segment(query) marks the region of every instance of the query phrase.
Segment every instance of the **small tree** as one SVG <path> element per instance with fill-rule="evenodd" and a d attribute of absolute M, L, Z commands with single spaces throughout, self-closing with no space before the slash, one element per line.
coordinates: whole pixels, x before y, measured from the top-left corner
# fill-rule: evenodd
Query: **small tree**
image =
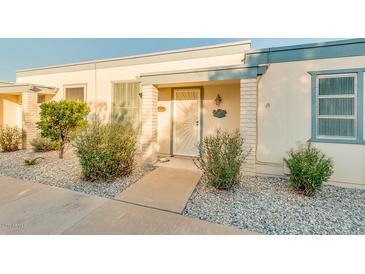
<path fill-rule="evenodd" d="M 58 142 L 59 148 L 59 158 L 63 158 L 64 153 L 66 145 L 71 141 L 71 137 L 73 132 L 77 129 L 86 125 L 87 125 L 86 117 L 90 111 L 86 103 L 79 101 L 63 100 L 65 101 L 43 103 L 40 107 L 40 120 L 37 124 L 38 128 L 41 132 L 41 136 L 49 138 L 53 141 Z"/>

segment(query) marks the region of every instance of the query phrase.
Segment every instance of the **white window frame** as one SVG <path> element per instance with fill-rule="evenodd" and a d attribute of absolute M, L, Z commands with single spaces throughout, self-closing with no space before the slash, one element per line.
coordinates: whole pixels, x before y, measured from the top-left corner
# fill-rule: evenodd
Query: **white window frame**
<path fill-rule="evenodd" d="M 84 97 L 83 101 L 86 102 L 87 102 L 87 84 L 83 83 L 85 84 L 68 84 L 63 86 L 63 99 L 66 100 L 66 89 L 71 88 L 83 88 L 84 90 Z"/>
<path fill-rule="evenodd" d="M 316 137 L 319 139 L 326 139 L 349 140 L 357 140 L 357 99 L 358 101 L 357 95 L 358 91 L 357 86 L 357 73 L 345 73 L 341 74 L 318 75 L 316 81 L 316 125 L 317 123 L 316 132 Z M 319 135 L 319 118 L 326 119 L 354 119 L 354 136 L 352 137 L 339 136 L 323 135 Z M 340 78 L 343 77 L 354 77 L 354 94 L 330 95 L 319 95 L 319 80 L 325 78 Z M 354 115 L 319 115 L 319 100 L 325 98 L 354 98 Z"/>

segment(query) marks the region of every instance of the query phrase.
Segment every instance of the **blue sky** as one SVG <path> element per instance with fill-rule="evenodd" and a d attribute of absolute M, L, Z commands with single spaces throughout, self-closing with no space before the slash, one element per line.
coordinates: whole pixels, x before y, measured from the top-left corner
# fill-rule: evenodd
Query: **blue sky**
<path fill-rule="evenodd" d="M 252 41 L 252 48 L 261 48 L 299 44 L 335 40 L 330 38 L 326 39 L 316 38 L 277 38 L 273 39 L 259 38 L 247 38 L 231 39 L 227 38 L 197 39 L 193 38 L 185 39 L 176 39 L 172 38 L 164 39 L 131 39 L 129 38 L 117 39 L 37 39 L 4 39 L 0 39 L 0 80 L 11 81 L 15 81 L 15 70 L 20 69 L 62 64 L 66 63 L 124 56 L 153 52 L 193 47 L 243 40 L 248 39 Z"/>

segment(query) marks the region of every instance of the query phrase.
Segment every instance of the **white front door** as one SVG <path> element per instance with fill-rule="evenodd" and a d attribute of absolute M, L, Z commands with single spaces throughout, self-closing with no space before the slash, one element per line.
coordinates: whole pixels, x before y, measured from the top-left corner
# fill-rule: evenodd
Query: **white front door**
<path fill-rule="evenodd" d="M 174 90 L 174 117 L 173 140 L 173 155 L 198 156 L 198 146 L 200 139 L 200 88 L 179 88 Z"/>

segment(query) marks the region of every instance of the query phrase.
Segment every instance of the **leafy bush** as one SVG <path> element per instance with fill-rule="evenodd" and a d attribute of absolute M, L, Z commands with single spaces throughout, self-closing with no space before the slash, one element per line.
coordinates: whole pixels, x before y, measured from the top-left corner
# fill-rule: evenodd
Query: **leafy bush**
<path fill-rule="evenodd" d="M 12 127 L 6 126 L 5 127 L 0 129 L 0 146 L 2 150 L 2 151 L 9 152 L 19 150 L 21 146 L 23 135 L 23 134 L 22 130 L 16 127 Z"/>
<path fill-rule="evenodd" d="M 31 141 L 31 144 L 34 152 L 45 152 L 49 151 L 58 150 L 59 146 L 57 142 L 55 141 L 53 141 L 48 138 L 41 137 L 37 137 Z"/>
<path fill-rule="evenodd" d="M 34 165 L 35 165 L 39 162 L 37 161 L 45 158 L 41 157 L 36 157 L 34 158 L 30 158 L 24 159 L 24 164 L 29 166 Z"/>
<path fill-rule="evenodd" d="M 41 104 L 40 109 L 40 120 L 37 125 L 41 132 L 41 136 L 50 138 L 53 141 L 57 142 L 59 146 L 59 158 L 63 158 L 64 153 L 66 145 L 70 142 L 74 132 L 79 128 L 87 125 L 86 117 L 90 111 L 88 107 L 84 102 L 80 101 L 64 100 L 65 101 L 54 102 L 54 101 Z"/>
<path fill-rule="evenodd" d="M 237 130 L 234 134 L 224 131 L 218 130 L 215 135 L 205 137 L 203 141 L 199 146 L 199 156 L 194 162 L 198 168 L 202 170 L 207 179 L 209 184 L 218 189 L 229 189 L 239 180 L 240 172 L 240 168 L 244 161 L 247 157 L 251 150 L 250 149 L 244 150 L 244 140 Z"/>
<path fill-rule="evenodd" d="M 85 179 L 93 181 L 98 180 L 111 180 L 117 177 L 129 175 L 133 170 L 135 163 L 134 159 L 136 150 L 136 140 L 137 135 L 135 130 L 128 126 L 117 124 L 109 124 L 105 125 L 95 122 L 81 132 L 75 139 L 74 146 L 81 165 L 83 175 Z"/>
<path fill-rule="evenodd" d="M 305 195 L 310 196 L 315 195 L 317 191 L 321 189 L 323 182 L 327 181 L 333 173 L 333 161 L 318 149 L 314 147 L 309 143 L 305 145 L 299 145 L 298 150 L 293 150 L 293 149 L 288 152 L 288 158 L 284 158 L 284 161 L 289 170 L 290 170 L 289 179 L 290 186 L 297 190 L 303 191 Z"/>

